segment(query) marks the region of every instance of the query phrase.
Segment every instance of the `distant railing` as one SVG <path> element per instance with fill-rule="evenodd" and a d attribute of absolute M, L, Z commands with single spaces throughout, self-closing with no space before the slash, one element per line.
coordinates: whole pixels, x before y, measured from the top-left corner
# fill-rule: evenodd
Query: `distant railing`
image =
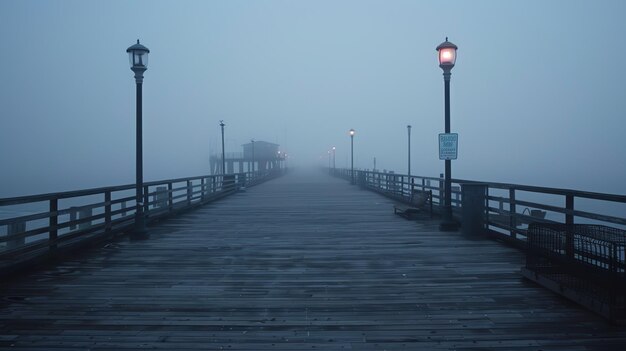
<path fill-rule="evenodd" d="M 127 185 L 0 199 L 0 274 L 7 267 L 14 267 L 17 262 L 28 261 L 52 253 L 63 251 L 92 239 L 109 238 L 132 229 L 135 221 L 135 184 Z M 283 173 L 282 168 L 266 172 L 253 172 L 233 174 L 201 176 L 149 182 L 144 183 L 144 213 L 148 222 L 224 197 L 236 192 L 243 187 L 249 187 L 278 176 Z"/>
<path fill-rule="evenodd" d="M 488 233 L 500 238 L 525 247 L 528 225 L 532 223 L 592 224 L 604 225 L 626 230 L 626 195 L 620 195 L 524 185 L 452 179 L 452 206 L 455 217 L 461 218 L 462 188 L 464 184 L 480 184 L 486 186 L 486 228 Z M 354 175 L 357 185 L 403 202 L 409 202 L 414 189 L 423 190 L 431 190 L 436 211 L 439 212 L 444 192 L 444 179 L 364 170 L 356 170 Z M 350 169 L 328 169 L 330 173 L 347 180 L 351 179 Z"/>

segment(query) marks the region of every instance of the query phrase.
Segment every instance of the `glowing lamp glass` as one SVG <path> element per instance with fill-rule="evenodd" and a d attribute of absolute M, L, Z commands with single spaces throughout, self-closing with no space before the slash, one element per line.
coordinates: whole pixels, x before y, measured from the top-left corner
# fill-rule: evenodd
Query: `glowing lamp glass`
<path fill-rule="evenodd" d="M 455 64 L 456 56 L 456 50 L 453 48 L 443 48 L 439 50 L 439 61 L 440 65 L 453 65 Z"/>
<path fill-rule="evenodd" d="M 349 133 L 351 136 L 355 135 L 355 130 L 351 129 L 349 132 Z"/>

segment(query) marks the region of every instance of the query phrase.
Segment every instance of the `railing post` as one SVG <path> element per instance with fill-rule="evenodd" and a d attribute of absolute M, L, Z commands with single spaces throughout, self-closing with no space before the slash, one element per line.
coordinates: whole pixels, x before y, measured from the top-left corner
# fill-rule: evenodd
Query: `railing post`
<path fill-rule="evenodd" d="M 203 176 L 201 179 L 201 202 L 204 202 L 205 198 L 206 189 L 205 188 L 205 179 Z"/>
<path fill-rule="evenodd" d="M 570 193 L 566 195 L 566 212 L 565 216 L 566 232 L 566 256 L 571 259 L 575 258 L 574 257 L 574 252 L 575 248 L 574 241 L 574 217 L 573 213 L 574 207 L 574 195 Z"/>
<path fill-rule="evenodd" d="M 144 215 L 146 218 L 149 214 L 149 186 L 145 185 L 144 184 L 143 193 L 143 209 Z"/>
<path fill-rule="evenodd" d="M 173 209 L 174 204 L 173 203 L 173 186 L 172 182 L 168 182 L 168 210 L 170 213 Z"/>
<path fill-rule="evenodd" d="M 76 221 L 78 212 L 77 207 L 70 207 L 69 210 L 70 211 L 69 216 L 70 222 L 72 222 Z M 76 224 L 71 224 L 69 228 L 71 229 L 69 230 L 75 230 L 76 228 Z"/>
<path fill-rule="evenodd" d="M 112 224 L 111 207 L 111 192 L 112 191 L 108 190 L 104 192 L 105 210 L 105 233 L 109 234 L 111 231 Z"/>
<path fill-rule="evenodd" d="M 438 203 L 441 212 L 443 213 L 443 209 L 444 203 L 443 199 L 444 197 L 444 174 L 442 173 L 440 173 L 439 184 Z"/>
<path fill-rule="evenodd" d="M 246 186 L 246 174 L 244 173 L 239 173 L 237 177 L 238 183 L 238 189 L 247 187 Z"/>
<path fill-rule="evenodd" d="M 516 239 L 517 239 L 517 232 L 516 228 L 517 226 L 516 207 L 515 194 L 515 190 L 516 189 L 513 188 L 509 189 L 509 212 L 510 216 L 509 218 L 510 234 L 511 238 Z"/>
<path fill-rule="evenodd" d="M 50 199 L 49 208 L 50 217 L 49 218 L 49 248 L 51 251 L 57 249 L 58 227 L 57 229 L 58 221 L 58 198 L 54 198 Z"/>
<path fill-rule="evenodd" d="M 192 201 L 192 190 L 193 192 L 192 186 L 192 182 L 191 180 L 187 180 L 187 202 L 188 206 L 190 206 Z"/>

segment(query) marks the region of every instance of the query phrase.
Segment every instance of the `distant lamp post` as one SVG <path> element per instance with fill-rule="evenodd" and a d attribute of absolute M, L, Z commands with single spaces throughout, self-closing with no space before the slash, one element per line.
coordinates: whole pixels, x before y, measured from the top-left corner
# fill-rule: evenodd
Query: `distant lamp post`
<path fill-rule="evenodd" d="M 354 155 L 353 144 L 355 132 L 355 130 L 350 128 L 349 133 L 351 140 L 351 184 L 355 185 L 354 166 Z"/>
<path fill-rule="evenodd" d="M 408 137 L 408 175 L 409 179 L 411 175 L 411 127 L 412 129 L 411 125 L 407 125 Z"/>
<path fill-rule="evenodd" d="M 336 166 L 336 148 L 334 145 L 332 148 L 333 157 L 332 166 L 333 174 L 335 174 Z"/>
<path fill-rule="evenodd" d="M 251 139 L 252 149 L 252 171 L 254 175 L 255 169 L 255 151 L 254 146 L 255 140 L 253 139 Z"/>
<path fill-rule="evenodd" d="M 148 57 L 149 49 L 139 43 L 137 39 L 137 43 L 129 47 L 126 51 L 129 55 L 130 65 L 130 69 L 134 72 L 134 76 L 136 83 L 136 194 L 135 229 L 131 236 L 132 239 L 146 239 L 148 236 L 145 226 L 143 195 L 143 169 L 142 146 L 142 94 L 143 74 L 147 69 Z"/>
<path fill-rule="evenodd" d="M 329 174 L 333 173 L 332 172 L 331 163 L 331 150 L 329 150 L 328 153 L 328 164 Z"/>
<path fill-rule="evenodd" d="M 436 50 L 438 51 L 439 65 L 442 69 L 444 78 L 445 112 L 445 133 L 450 133 L 450 86 L 451 70 L 454 66 L 456 61 L 458 47 L 454 44 L 448 41 L 446 36 L 446 41 L 437 46 Z M 443 216 L 440 226 L 440 231 L 454 231 L 458 229 L 458 224 L 454 221 L 452 213 L 451 196 L 451 159 L 445 159 L 444 199 Z"/>
<path fill-rule="evenodd" d="M 226 174 L 225 159 L 225 152 L 224 133 L 224 128 L 225 124 L 224 124 L 223 120 L 220 120 L 221 133 L 222 149 L 222 175 L 224 175 Z"/>

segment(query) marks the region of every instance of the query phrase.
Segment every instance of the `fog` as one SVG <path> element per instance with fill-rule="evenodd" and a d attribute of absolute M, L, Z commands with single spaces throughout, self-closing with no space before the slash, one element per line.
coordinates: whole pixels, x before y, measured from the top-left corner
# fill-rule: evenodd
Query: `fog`
<path fill-rule="evenodd" d="M 443 79 L 434 48 L 447 37 L 460 48 L 451 83 L 451 131 L 459 134 L 459 159 L 453 162 L 452 177 L 568 188 L 626 194 L 625 132 L 626 105 L 623 68 L 626 2 L 618 1 L 132 1 L 4 1 L 0 4 L 0 197 L 133 183 L 135 168 L 135 84 L 125 50 L 138 39 L 151 50 L 143 88 L 144 178 L 150 180 L 209 174 L 209 155 L 220 151 L 219 120 L 226 122 L 226 152 L 238 152 L 251 138 L 277 143 L 289 156 L 290 167 L 328 165 L 327 151 L 335 145 L 337 167 L 349 166 L 350 139 L 347 130 L 355 128 L 355 167 L 372 168 L 375 156 L 378 168 L 406 173 L 407 123 L 412 125 L 412 174 L 438 176 L 444 169 L 438 158 L 437 135 L 443 131 Z"/>

